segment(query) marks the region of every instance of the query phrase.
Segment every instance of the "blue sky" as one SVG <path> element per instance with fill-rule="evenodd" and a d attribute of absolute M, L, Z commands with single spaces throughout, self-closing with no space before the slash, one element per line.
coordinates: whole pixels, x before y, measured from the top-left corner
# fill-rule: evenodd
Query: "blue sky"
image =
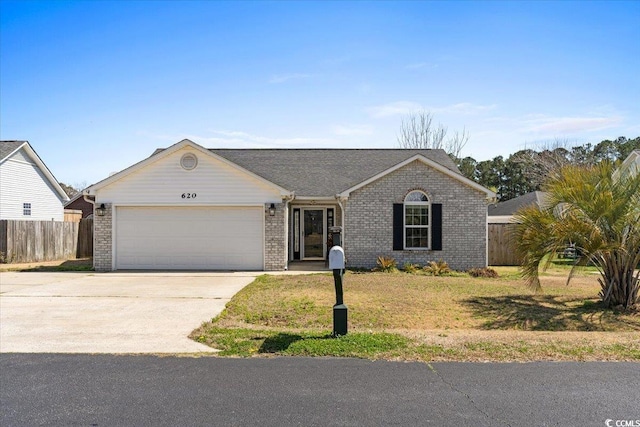
<path fill-rule="evenodd" d="M 471 137 L 462 154 L 485 160 L 558 138 L 572 144 L 596 143 L 621 136 L 640 136 L 640 2 L 246 2 L 60 1 L 38 2 L 1 0 L 0 5 L 0 138 L 29 140 L 59 181 L 74 185 L 93 183 L 150 155 L 154 149 L 188 138 L 206 147 L 260 148 L 319 147 L 393 148 L 403 115 L 423 108 L 451 131 L 466 129 Z"/>

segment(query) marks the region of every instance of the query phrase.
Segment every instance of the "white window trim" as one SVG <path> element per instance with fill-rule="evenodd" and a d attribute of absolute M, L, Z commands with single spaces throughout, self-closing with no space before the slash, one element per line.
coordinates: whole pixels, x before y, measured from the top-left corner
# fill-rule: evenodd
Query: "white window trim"
<path fill-rule="evenodd" d="M 28 202 L 24 202 L 23 205 L 23 216 L 32 216 L 32 203 Z"/>
<path fill-rule="evenodd" d="M 432 244 L 431 239 L 432 235 L 431 231 L 432 221 L 432 215 L 431 202 L 428 195 L 424 191 L 418 190 L 413 190 L 406 195 L 403 204 L 403 246 L 404 250 L 421 251 L 431 250 Z M 428 210 L 428 225 L 411 225 L 407 226 L 406 221 L 406 210 L 407 206 L 427 206 Z M 407 246 L 407 236 L 406 234 L 407 228 L 427 228 L 427 247 L 413 247 Z M 423 194 L 427 198 L 427 202 L 409 201 L 406 200 L 411 194 L 417 192 Z"/>

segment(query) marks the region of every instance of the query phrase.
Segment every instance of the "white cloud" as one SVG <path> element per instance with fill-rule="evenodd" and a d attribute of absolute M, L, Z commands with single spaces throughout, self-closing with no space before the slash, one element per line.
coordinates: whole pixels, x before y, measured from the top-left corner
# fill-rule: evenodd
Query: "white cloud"
<path fill-rule="evenodd" d="M 427 111 L 430 111 L 436 113 L 465 114 L 464 115 L 476 114 L 486 112 L 492 110 L 496 108 L 496 104 L 484 105 L 468 103 L 458 103 L 447 106 L 427 108 Z"/>
<path fill-rule="evenodd" d="M 372 117 L 377 118 L 381 118 L 399 115 L 403 115 L 422 110 L 424 109 L 423 106 L 418 103 L 407 101 L 399 101 L 381 105 L 368 108 L 367 111 Z"/>
<path fill-rule="evenodd" d="M 485 105 L 468 103 L 468 102 L 453 104 L 439 107 L 435 106 L 424 106 L 418 103 L 409 101 L 398 101 L 391 103 L 372 107 L 367 110 L 372 117 L 376 118 L 380 118 L 398 115 L 404 115 L 420 111 L 426 111 L 435 114 L 441 113 L 445 114 L 468 115 L 478 114 L 493 110 L 498 106 L 494 104 Z"/>
<path fill-rule="evenodd" d="M 294 73 L 289 73 L 291 74 L 287 74 L 275 75 L 270 78 L 269 83 L 274 84 L 278 84 L 286 82 L 290 80 L 296 80 L 309 78 L 313 76 L 312 74 Z"/>
<path fill-rule="evenodd" d="M 549 133 L 560 134 L 582 132 L 591 132 L 611 128 L 620 125 L 623 120 L 621 116 L 601 117 L 542 117 L 529 118 L 524 120 L 525 131 L 541 133 Z"/>
<path fill-rule="evenodd" d="M 373 135 L 373 127 L 369 125 L 338 125 L 333 127 L 333 133 L 340 136 L 354 136 Z"/>
<path fill-rule="evenodd" d="M 191 135 L 183 136 L 175 140 L 187 138 L 207 148 L 308 148 L 338 146 L 339 141 L 329 138 L 319 138 L 297 137 L 290 138 L 274 137 L 269 137 L 251 134 L 243 131 L 227 130 L 209 130 L 213 136 Z"/>

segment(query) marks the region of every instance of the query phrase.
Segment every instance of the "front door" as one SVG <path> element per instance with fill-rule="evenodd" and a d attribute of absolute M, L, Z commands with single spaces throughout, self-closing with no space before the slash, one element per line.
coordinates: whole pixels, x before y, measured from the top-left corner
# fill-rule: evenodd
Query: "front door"
<path fill-rule="evenodd" d="M 303 209 L 303 240 L 302 244 L 303 250 L 302 258 L 306 260 L 321 260 L 325 258 L 326 249 L 325 222 L 324 218 L 325 210 L 323 209 Z"/>

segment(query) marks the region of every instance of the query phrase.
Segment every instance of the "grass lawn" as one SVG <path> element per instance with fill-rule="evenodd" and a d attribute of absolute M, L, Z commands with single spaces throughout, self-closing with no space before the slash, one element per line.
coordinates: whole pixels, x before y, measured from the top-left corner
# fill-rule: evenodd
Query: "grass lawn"
<path fill-rule="evenodd" d="M 515 268 L 498 268 L 500 279 L 474 278 L 461 274 L 445 277 L 436 277 L 403 273 L 347 273 L 344 280 L 344 298 L 349 310 L 349 332 L 345 337 L 332 338 L 332 305 L 336 302 L 332 274 L 261 276 L 234 297 L 220 316 L 191 333 L 192 339 L 222 350 L 220 354 L 233 356 L 278 355 L 341 356 L 403 360 L 512 361 L 549 360 L 640 360 L 640 314 L 636 312 L 617 312 L 603 309 L 598 302 L 597 273 L 588 269 L 581 272 L 566 287 L 567 268 L 558 264 L 542 276 L 543 291 L 537 295 L 526 288 Z"/>
<path fill-rule="evenodd" d="M 40 272 L 57 272 L 80 271 L 93 271 L 93 262 L 92 258 L 80 258 L 82 259 L 49 261 L 12 264 L 0 264 L 0 271 Z"/>

